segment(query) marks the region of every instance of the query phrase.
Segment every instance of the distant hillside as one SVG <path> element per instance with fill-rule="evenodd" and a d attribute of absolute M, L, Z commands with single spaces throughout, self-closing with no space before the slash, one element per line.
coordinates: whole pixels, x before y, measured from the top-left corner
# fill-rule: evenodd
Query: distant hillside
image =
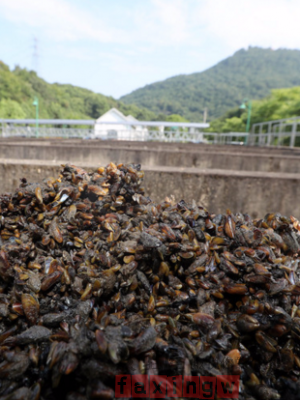
<path fill-rule="evenodd" d="M 134 105 L 123 104 L 122 102 L 100 94 L 97 94 L 89 90 L 70 85 L 54 84 L 50 84 L 38 77 L 34 71 L 30 71 L 17 67 L 11 71 L 7 65 L 0 61 L 0 118 L 35 118 L 35 109 L 33 105 L 34 96 L 38 96 L 39 102 L 39 114 L 40 118 L 86 119 L 95 119 L 113 107 L 117 108 L 126 115 L 130 114 L 140 120 L 149 120 L 157 118 L 155 113 L 138 107 Z"/>
<path fill-rule="evenodd" d="M 179 114 L 191 121 L 201 121 L 203 117 L 203 110 L 207 106 L 209 120 L 219 117 L 227 111 L 239 105 L 244 98 L 258 99 L 267 96 L 273 88 L 286 88 L 300 85 L 300 51 L 283 49 L 275 50 L 258 48 L 254 47 L 247 50 L 243 49 L 204 72 L 187 75 L 181 75 L 170 78 L 164 81 L 151 84 L 136 90 L 120 99 L 127 104 L 133 103 L 140 107 L 144 107 L 156 113 L 173 114 Z"/>

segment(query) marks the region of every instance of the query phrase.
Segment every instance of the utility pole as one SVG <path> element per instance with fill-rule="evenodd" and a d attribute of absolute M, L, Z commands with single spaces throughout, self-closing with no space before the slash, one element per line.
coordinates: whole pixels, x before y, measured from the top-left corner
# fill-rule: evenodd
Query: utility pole
<path fill-rule="evenodd" d="M 247 117 L 246 132 L 249 133 L 250 128 L 250 124 L 251 114 L 252 104 L 250 100 L 248 102 L 248 110 Z"/>
<path fill-rule="evenodd" d="M 252 105 L 251 100 L 247 99 L 244 99 L 243 103 L 241 104 L 239 108 L 242 109 L 247 110 L 247 116 L 246 129 L 246 133 L 249 134 L 250 126 L 251 115 Z M 246 145 L 248 142 L 248 137 L 247 135 L 245 142 Z"/>
<path fill-rule="evenodd" d="M 241 104 L 239 108 L 242 109 L 247 110 L 247 117 L 246 128 L 246 132 L 249 133 L 250 127 L 251 114 L 252 104 L 250 100 L 246 99 L 245 98 L 242 104 Z"/>
<path fill-rule="evenodd" d="M 34 102 L 32 103 L 36 108 L 36 138 L 38 138 L 38 134 L 39 120 L 39 104 L 38 97 L 35 96 Z"/>
<path fill-rule="evenodd" d="M 206 123 L 208 111 L 208 108 L 206 107 L 204 108 L 203 117 L 203 123 Z"/>

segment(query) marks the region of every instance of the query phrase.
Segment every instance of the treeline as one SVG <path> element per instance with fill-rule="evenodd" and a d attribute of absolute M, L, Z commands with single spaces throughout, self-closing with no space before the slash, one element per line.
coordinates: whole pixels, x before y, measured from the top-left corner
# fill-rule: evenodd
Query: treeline
<path fill-rule="evenodd" d="M 261 100 L 252 101 L 251 120 L 250 118 L 251 125 L 255 123 L 266 121 L 288 118 L 296 116 L 300 116 L 300 86 L 286 89 L 276 89 L 272 90 L 270 95 Z M 237 107 L 225 113 L 222 117 L 211 122 L 210 127 L 207 131 L 214 132 L 245 132 L 248 114 L 246 109 L 242 109 Z"/>
<path fill-rule="evenodd" d="M 12 70 L 0 60 L 0 118 L 35 118 L 35 108 L 32 103 L 36 95 L 39 100 L 39 117 L 45 119 L 96 119 L 114 106 L 126 115 L 130 114 L 140 120 L 167 121 L 182 122 L 195 120 L 193 114 L 185 113 L 185 109 L 179 107 L 161 111 L 160 107 L 154 107 L 154 111 L 132 104 L 125 104 L 119 100 L 96 93 L 86 89 L 70 85 L 58 84 L 50 84 L 41 78 L 33 71 L 17 67 Z M 269 120 L 287 118 L 300 115 L 300 86 L 290 88 L 269 90 L 270 95 L 260 100 L 253 100 L 254 96 L 247 96 L 252 102 L 251 124 Z M 222 116 L 212 120 L 209 132 L 244 132 L 246 128 L 247 111 L 237 107 L 243 100 L 242 96 L 235 96 L 235 89 L 228 84 L 226 91 L 227 95 L 225 103 L 226 109 Z M 239 60 L 244 58 L 256 60 L 259 54 L 263 58 L 268 56 L 274 61 L 273 52 L 276 56 L 285 55 L 285 63 L 287 71 L 282 72 L 281 80 L 274 80 L 273 85 L 284 83 L 284 76 L 290 71 L 294 71 L 294 66 L 300 51 L 281 50 L 275 51 L 254 48 L 247 51 L 241 51 L 206 72 L 215 75 L 214 68 L 220 69 L 221 76 L 228 76 L 228 71 L 239 71 L 231 67 L 233 62 L 239 64 Z M 224 86 L 220 85 L 218 89 L 211 87 L 211 95 L 215 92 L 215 98 L 222 98 Z M 289 84 L 298 79 L 294 72 L 290 76 Z M 162 96 L 160 100 L 162 101 L 166 93 L 154 91 L 157 97 Z M 257 67 L 254 62 L 251 67 L 259 74 L 262 69 Z M 185 92 L 186 88 L 183 84 L 177 89 L 180 93 Z M 241 82 L 237 72 L 235 82 Z M 191 98 L 186 97 L 186 104 L 190 104 Z M 233 104 L 233 98 L 236 103 L 236 98 L 240 98 L 238 104 Z M 199 105 L 195 99 L 194 104 L 195 110 Z M 300 80 L 300 67 L 296 73 Z M 247 81 L 247 75 L 244 70 L 244 81 Z M 155 86 L 150 85 L 148 90 L 152 91 Z M 270 83 L 270 79 L 268 84 L 259 86 L 266 88 Z M 265 75 L 268 69 L 263 69 Z M 191 90 L 191 96 L 196 91 Z"/>
<path fill-rule="evenodd" d="M 0 118 L 14 118 L 18 119 L 35 117 L 35 108 L 32 103 L 36 95 L 39 100 L 39 117 L 45 119 L 95 119 L 113 107 L 116 108 L 126 115 L 131 115 L 140 120 L 156 120 L 167 117 L 164 115 L 158 115 L 153 112 L 135 105 L 126 104 L 113 98 L 98 94 L 86 89 L 70 85 L 56 84 L 50 84 L 36 75 L 36 72 L 17 67 L 11 71 L 7 65 L 0 61 Z M 181 116 L 175 117 L 181 120 Z"/>

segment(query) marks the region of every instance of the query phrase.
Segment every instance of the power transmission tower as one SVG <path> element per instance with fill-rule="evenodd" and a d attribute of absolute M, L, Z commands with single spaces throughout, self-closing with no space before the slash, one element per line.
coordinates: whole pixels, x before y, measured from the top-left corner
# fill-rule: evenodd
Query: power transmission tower
<path fill-rule="evenodd" d="M 35 36 L 34 35 L 33 41 L 33 45 L 32 62 L 32 68 L 38 75 L 38 67 L 39 53 L 38 42 L 38 38 Z"/>

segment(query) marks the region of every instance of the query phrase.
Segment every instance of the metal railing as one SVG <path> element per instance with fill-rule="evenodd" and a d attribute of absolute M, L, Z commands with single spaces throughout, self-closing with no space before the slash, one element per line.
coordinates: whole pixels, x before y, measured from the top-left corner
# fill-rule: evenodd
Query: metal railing
<path fill-rule="evenodd" d="M 57 138 L 72 139 L 76 138 L 81 139 L 119 140 L 142 141 L 152 141 L 175 142 L 193 142 L 195 143 L 204 141 L 202 132 L 191 132 L 181 129 L 175 130 L 150 130 L 146 129 L 140 130 L 99 130 L 95 133 L 94 129 L 88 128 L 84 129 L 72 128 L 50 128 L 40 127 L 37 133 L 34 127 L 14 126 L 13 127 L 5 126 L 2 130 L 2 137 L 5 138 L 17 137 L 22 138 L 37 138 L 52 139 Z"/>
<path fill-rule="evenodd" d="M 253 134 L 258 133 L 263 133 L 270 132 L 274 131 L 274 127 L 282 127 L 287 124 L 290 125 L 295 124 L 293 123 L 299 124 L 300 122 L 300 116 L 295 116 L 297 117 L 293 117 L 284 119 L 267 121 L 262 122 L 253 124 L 251 129 L 251 133 Z"/>
<path fill-rule="evenodd" d="M 80 138 L 82 139 L 93 133 L 93 129 L 64 128 L 48 128 L 40 127 L 38 131 L 38 136 L 35 128 L 30 127 L 18 126 L 11 127 L 4 127 L 2 130 L 2 137 L 5 138 L 13 137 L 28 138 L 67 138 Z"/>
<path fill-rule="evenodd" d="M 251 140 L 248 144 L 263 146 L 287 146 L 291 147 L 300 146 L 300 139 L 296 138 L 300 137 L 300 117 L 293 117 L 289 118 L 258 123 L 252 125 L 251 134 Z"/>
<path fill-rule="evenodd" d="M 300 147 L 300 122 L 298 125 L 298 130 L 294 122 L 291 127 L 289 123 L 281 126 L 282 131 L 275 127 L 273 132 L 259 133 L 239 133 L 235 132 L 227 133 L 204 133 L 203 137 L 206 142 L 214 144 L 219 144 L 224 145 L 228 144 L 235 145 L 240 145 L 257 146 L 264 147 L 269 146 L 282 147 L 282 146 L 289 147 Z"/>
<path fill-rule="evenodd" d="M 254 146 L 261 146 L 292 147 L 300 147 L 300 132 L 269 132 L 265 133 L 253 134 L 249 135 L 249 145 Z"/>
<path fill-rule="evenodd" d="M 203 132 L 201 128 L 193 126 L 201 124 L 184 124 L 174 127 L 169 123 L 165 126 L 159 126 L 157 122 L 147 122 L 147 127 L 139 125 L 135 128 L 125 127 L 125 129 L 118 129 L 117 125 L 105 123 L 110 127 L 99 124 L 95 125 L 87 124 L 85 128 L 65 127 L 50 127 L 40 126 L 37 131 L 35 127 L 29 125 L 24 126 L 26 120 L 18 120 L 17 122 L 3 123 L 0 126 L 2 138 L 18 137 L 23 138 L 36 138 L 93 139 L 112 140 L 148 141 L 205 143 L 226 145 L 227 144 L 238 145 L 261 146 L 287 146 L 291 147 L 300 146 L 300 117 L 292 118 L 253 124 L 251 133 L 239 132 L 221 133 Z"/>
<path fill-rule="evenodd" d="M 2 137 L 6 138 L 13 137 L 36 138 L 74 138 L 91 139 L 96 138 L 105 140 L 109 139 L 122 140 L 182 142 L 192 141 L 193 142 L 199 142 L 203 141 L 203 137 L 202 130 L 210 126 L 206 123 L 192 123 L 157 121 L 123 121 L 119 122 L 87 120 L 39 120 L 39 125 L 33 126 L 35 121 L 30 119 L 24 120 L 1 119 L 0 124 Z"/>
<path fill-rule="evenodd" d="M 207 143 L 224 145 L 228 144 L 233 145 L 246 145 L 248 141 L 249 134 L 244 132 L 232 132 L 228 133 L 204 133 L 204 138 L 207 142 Z"/>
<path fill-rule="evenodd" d="M 115 140 L 144 141 L 151 141 L 191 143 L 229 144 L 237 144 L 239 145 L 247 143 L 248 133 L 219 133 L 193 132 L 183 129 L 171 130 L 167 128 L 163 130 L 143 130 L 139 131 L 131 130 L 97 130 L 96 135 L 93 128 L 80 129 L 78 128 L 50 128 L 40 127 L 38 131 L 38 138 L 49 139 L 55 139 L 59 138 L 68 139 L 86 139 Z M 35 128 L 22 126 L 4 126 L 2 130 L 2 138 L 9 138 L 14 137 L 19 138 L 35 138 L 37 137 Z"/>

